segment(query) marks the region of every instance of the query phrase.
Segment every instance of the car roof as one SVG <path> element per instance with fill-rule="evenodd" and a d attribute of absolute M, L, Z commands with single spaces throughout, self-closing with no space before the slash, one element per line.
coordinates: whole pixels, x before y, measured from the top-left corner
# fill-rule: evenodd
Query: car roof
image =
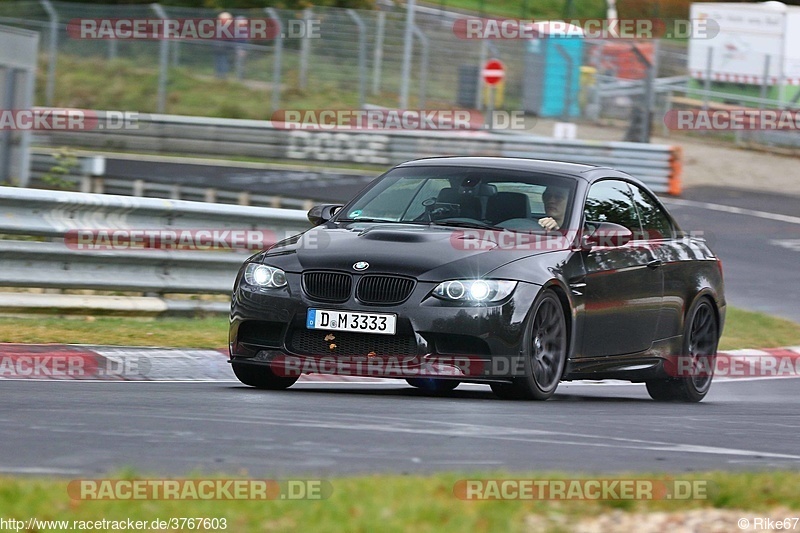
<path fill-rule="evenodd" d="M 451 156 L 442 156 L 417 159 L 400 164 L 398 167 L 421 166 L 452 166 L 475 167 L 484 167 L 507 170 L 521 170 L 565 174 L 586 179 L 589 177 L 580 175 L 588 171 L 603 168 L 595 165 L 548 160 L 509 157 Z"/>

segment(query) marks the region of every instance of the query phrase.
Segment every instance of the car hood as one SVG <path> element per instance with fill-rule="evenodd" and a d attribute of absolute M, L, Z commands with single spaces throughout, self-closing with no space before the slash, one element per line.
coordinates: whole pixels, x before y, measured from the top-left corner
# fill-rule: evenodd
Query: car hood
<path fill-rule="evenodd" d="M 418 279 L 433 281 L 458 277 L 481 277 L 508 263 L 526 257 L 564 249 L 563 243 L 554 238 L 547 238 L 542 246 L 543 237 L 539 235 L 539 246 L 517 245 L 516 234 L 505 232 L 501 238 L 501 232 L 478 229 L 383 223 L 352 223 L 345 226 L 332 224 L 315 227 L 296 237 L 277 244 L 266 253 L 264 260 L 289 271 L 327 269 L 354 272 L 354 263 L 363 262 L 370 264 L 362 273 L 389 273 L 413 276 Z"/>

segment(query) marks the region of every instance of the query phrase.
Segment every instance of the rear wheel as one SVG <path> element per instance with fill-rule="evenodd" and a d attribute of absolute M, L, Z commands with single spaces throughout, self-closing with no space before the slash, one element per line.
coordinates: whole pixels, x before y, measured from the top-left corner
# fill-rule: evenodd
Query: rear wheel
<path fill-rule="evenodd" d="M 262 365 L 245 364 L 233 362 L 231 366 L 238 380 L 244 384 L 261 389 L 272 390 L 281 390 L 286 389 L 291 386 L 297 381 L 299 376 L 292 377 L 278 376 L 271 370 L 269 366 Z"/>
<path fill-rule="evenodd" d="M 560 381 L 566 361 L 568 350 L 568 340 L 566 320 L 560 300 L 552 290 L 545 290 L 535 304 L 527 330 L 523 361 L 524 375 L 516 377 L 509 383 L 492 383 L 491 387 L 494 393 L 503 399 L 525 399 L 546 400 L 553 395 Z"/>
<path fill-rule="evenodd" d="M 406 380 L 408 384 L 416 388 L 430 392 L 442 392 L 454 390 L 461 383 L 456 380 L 451 380 L 431 378 L 407 378 Z"/>
<path fill-rule="evenodd" d="M 665 380 L 646 381 L 647 392 L 656 401 L 667 401 L 699 402 L 706 396 L 712 381 L 719 336 L 716 315 L 712 306 L 708 299 L 704 298 L 697 302 L 691 310 L 687 318 L 684 336 L 683 352 L 680 356 L 681 360 L 677 366 L 680 374 L 686 373 L 689 375 Z"/>

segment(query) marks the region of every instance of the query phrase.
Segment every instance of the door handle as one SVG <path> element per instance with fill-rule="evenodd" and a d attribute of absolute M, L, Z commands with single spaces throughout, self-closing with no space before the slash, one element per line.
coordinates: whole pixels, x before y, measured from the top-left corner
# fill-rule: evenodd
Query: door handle
<path fill-rule="evenodd" d="M 654 259 L 654 260 L 649 261 L 646 266 L 651 269 L 655 269 L 660 267 L 664 264 L 662 260 L 658 259 Z"/>

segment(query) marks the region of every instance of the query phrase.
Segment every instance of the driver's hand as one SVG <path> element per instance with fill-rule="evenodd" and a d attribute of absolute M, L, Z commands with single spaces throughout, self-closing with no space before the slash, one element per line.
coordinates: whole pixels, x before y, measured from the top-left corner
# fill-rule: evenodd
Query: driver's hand
<path fill-rule="evenodd" d="M 551 217 L 545 217 L 538 220 L 540 226 L 547 230 L 558 230 L 559 226 L 555 220 Z"/>

